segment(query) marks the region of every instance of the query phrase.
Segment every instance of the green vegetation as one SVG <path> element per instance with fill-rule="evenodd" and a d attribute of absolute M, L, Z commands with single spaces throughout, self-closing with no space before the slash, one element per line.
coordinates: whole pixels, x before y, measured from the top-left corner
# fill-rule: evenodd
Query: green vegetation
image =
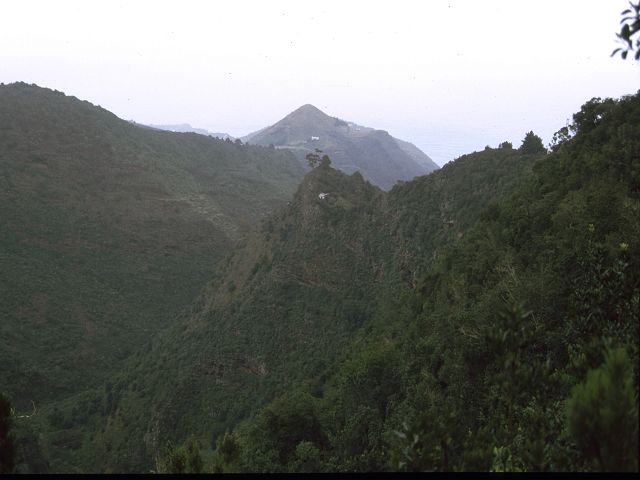
<path fill-rule="evenodd" d="M 328 155 L 324 154 L 321 158 L 320 155 L 323 151 L 319 149 L 315 149 L 316 152 L 307 154 L 305 158 L 310 168 L 315 168 L 318 166 L 328 167 L 331 165 L 331 161 Z"/>
<path fill-rule="evenodd" d="M 148 338 L 120 364 L 118 371 L 95 386 L 45 407 L 44 414 L 31 419 L 30 429 L 38 432 L 39 459 L 46 457 L 52 471 L 161 472 L 460 471 L 637 471 L 640 287 L 640 94 L 619 99 L 591 99 L 554 138 L 550 154 L 531 131 L 517 150 L 507 143 L 462 157 L 433 173 L 382 192 L 357 173 L 348 176 L 322 162 L 305 176 L 288 206 L 267 217 L 226 257 L 194 303 Z M 256 148 L 221 141 L 229 148 Z M 22 470 L 38 468 L 25 459 Z"/>
<path fill-rule="evenodd" d="M 314 169 L 304 180 L 289 210 L 269 221 L 232 260 L 218 284 L 211 284 L 195 311 L 183 321 L 184 334 L 164 332 L 163 353 L 171 342 L 209 355 L 207 372 L 197 375 L 195 361 L 186 359 L 175 370 L 187 394 L 155 395 L 153 405 L 160 412 L 179 411 L 173 422 L 156 431 L 160 438 L 210 435 L 217 471 L 371 471 L 400 470 L 459 471 L 638 470 L 638 318 L 640 314 L 638 129 L 639 95 L 618 100 L 590 100 L 574 118 L 571 137 L 559 142 L 553 154 L 533 154 L 502 147 L 465 156 L 431 175 L 396 187 L 388 194 L 366 185 L 358 176 L 347 177 L 330 168 Z M 158 361 L 157 353 L 138 374 L 135 367 L 120 381 L 131 386 Z M 120 414 L 128 419 L 141 413 L 127 412 L 131 404 L 119 402 Z M 185 371 L 196 377 L 186 383 Z M 194 416 L 193 405 L 203 405 Z M 225 287 L 233 279 L 235 290 Z"/>
<path fill-rule="evenodd" d="M 203 469 L 203 461 L 200 452 L 200 448 L 197 439 L 191 437 L 186 440 L 184 444 L 176 448 L 169 444 L 166 453 L 164 457 L 156 457 L 155 464 L 155 473 L 183 474 L 186 473 L 202 473 Z"/>
<path fill-rule="evenodd" d="M 12 473 L 15 466 L 16 448 L 14 435 L 12 431 L 12 411 L 10 401 L 0 392 L 0 474 L 5 474 Z"/>
<path fill-rule="evenodd" d="M 536 135 L 531 131 L 526 134 L 520 147 L 520 151 L 525 154 L 534 154 L 545 153 L 546 151 L 541 138 Z"/>
<path fill-rule="evenodd" d="M 629 2 L 631 8 L 627 9 L 622 12 L 621 29 L 616 35 L 618 39 L 623 46 L 614 50 L 611 55 L 613 56 L 617 53 L 620 52 L 622 59 L 626 59 L 629 53 L 635 52 L 634 58 L 636 61 L 640 60 L 640 2 L 635 3 Z"/>
<path fill-rule="evenodd" d="M 59 441 L 64 446 L 77 444 L 79 427 L 101 404 L 82 400 L 69 417 L 49 409 L 50 403 L 99 386 L 121 368 L 121 363 L 193 302 L 203 284 L 216 273 L 221 261 L 239 239 L 274 210 L 284 207 L 303 175 L 303 169 L 290 153 L 254 146 L 246 146 L 193 134 L 176 134 L 135 126 L 100 108 L 58 92 L 20 83 L 0 86 L 0 288 L 0 384 L 18 411 L 30 410 L 34 401 L 39 411 L 33 422 L 18 422 L 19 455 L 26 454 L 33 464 L 37 456 L 30 450 L 39 434 L 30 434 L 32 423 L 49 416 L 56 427 L 74 425 L 75 433 Z"/>
<path fill-rule="evenodd" d="M 599 470 L 604 471 L 638 471 L 638 414 L 633 377 L 633 366 L 624 347 L 606 351 L 604 364 L 599 368 L 589 371 L 585 382 L 575 386 L 567 403 L 567 421 L 571 435 L 585 457 L 595 459 Z"/>

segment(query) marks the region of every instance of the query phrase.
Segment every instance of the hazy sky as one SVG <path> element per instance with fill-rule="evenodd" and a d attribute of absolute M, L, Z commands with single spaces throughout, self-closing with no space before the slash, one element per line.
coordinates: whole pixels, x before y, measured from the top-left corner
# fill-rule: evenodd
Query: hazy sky
<path fill-rule="evenodd" d="M 106 108 L 122 118 L 144 123 L 182 123 L 239 136 L 272 124 L 302 104 L 311 103 L 332 116 L 388 131 L 393 135 L 415 143 L 440 165 L 464 153 L 509 140 L 517 147 L 528 130 L 536 131 L 546 143 L 583 103 L 594 96 L 615 97 L 636 92 L 640 86 L 640 64 L 610 57 L 622 12 L 628 5 L 627 0 L 545 0 L 247 1 L 29 1 L 3 1 L 0 26 L 0 82 L 24 81 L 59 90 Z"/>

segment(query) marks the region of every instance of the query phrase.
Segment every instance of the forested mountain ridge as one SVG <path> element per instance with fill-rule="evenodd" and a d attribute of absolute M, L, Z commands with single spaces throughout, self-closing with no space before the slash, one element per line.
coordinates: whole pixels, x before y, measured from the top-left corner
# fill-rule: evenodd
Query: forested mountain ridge
<path fill-rule="evenodd" d="M 192 301 L 235 242 L 270 212 L 288 201 L 304 172 L 293 155 L 256 146 L 242 146 L 193 134 L 176 134 L 137 127 L 92 104 L 45 88 L 20 83 L 0 86 L 0 315 L 0 361 L 0 384 L 18 408 L 30 408 L 33 400 L 40 408 L 43 402 L 101 384 L 120 362 Z"/>
<path fill-rule="evenodd" d="M 349 174 L 359 170 L 365 179 L 388 191 L 398 180 L 404 181 L 437 170 L 438 166 L 425 154 L 413 144 L 394 138 L 385 131 L 361 126 L 329 116 L 312 105 L 307 104 L 292 112 L 275 124 L 243 137 L 242 140 L 250 143 L 289 149 L 303 162 L 307 154 L 319 149 L 330 156 L 335 167 Z"/>
<path fill-rule="evenodd" d="M 511 193 L 485 204 L 477 221 L 457 209 L 458 218 L 443 218 L 452 227 L 469 222 L 454 235 L 459 238 L 434 253 L 430 223 L 409 206 L 429 194 L 419 186 L 438 181 L 444 170 L 392 190 L 389 203 L 402 208 L 408 237 L 406 258 L 412 250 L 410 288 L 398 304 L 381 309 L 384 320 L 372 325 L 329 370 L 328 378 L 313 390 L 303 383 L 280 396 L 260 413 L 217 441 L 217 466 L 228 471 L 378 471 L 383 470 L 440 471 L 459 470 L 524 471 L 570 470 L 638 471 L 638 352 L 640 303 L 640 94 L 619 101 L 595 99 L 585 104 L 570 126 L 557 134 L 552 154 L 537 160 L 531 172 L 517 181 L 505 177 L 494 184 L 511 185 Z M 483 187 L 470 178 L 471 193 Z"/>
<path fill-rule="evenodd" d="M 358 173 L 350 177 L 330 168 L 319 168 L 307 175 L 288 207 L 279 215 L 265 222 L 260 232 L 249 236 L 244 247 L 230 257 L 223 273 L 207 287 L 193 308 L 130 360 L 122 373 L 110 381 L 110 388 L 78 402 L 86 404 L 91 429 L 77 440 L 86 442 L 76 458 L 92 459 L 84 468 L 100 471 L 144 471 L 149 468 L 153 453 L 162 450 L 168 438 L 179 439 L 190 432 L 194 425 L 203 424 L 200 407 L 206 410 L 208 435 L 223 433 L 286 386 L 318 371 L 349 339 L 368 314 L 361 300 L 379 288 L 379 256 L 390 249 L 379 245 L 376 230 L 371 230 L 373 220 L 381 229 L 376 209 L 385 194 L 364 181 Z M 71 429 L 76 421 L 70 411 L 65 413 Z M 330 194 L 321 200 L 320 193 Z"/>
<path fill-rule="evenodd" d="M 321 345 L 328 329 L 315 329 L 298 350 L 289 343 L 282 363 L 258 368 L 261 387 L 233 390 L 233 408 L 252 403 L 251 409 L 232 413 L 234 429 L 222 435 L 222 423 L 201 433 L 205 416 L 192 411 L 171 421 L 183 437 L 194 432 L 206 446 L 208 432 L 217 449 L 208 468 L 229 471 L 515 470 L 638 470 L 638 320 L 640 313 L 640 222 L 639 129 L 640 95 L 618 100 L 591 100 L 575 116 L 571 128 L 556 137 L 552 155 L 530 155 L 507 148 L 492 149 L 462 158 L 432 175 L 395 187 L 389 194 L 375 197 L 370 230 L 359 230 L 360 237 L 368 231 L 379 247 L 375 260 L 382 263 L 352 285 L 370 285 L 364 298 L 342 291 L 355 314 L 341 319 L 359 318 L 350 335 L 314 369 L 313 345 Z M 288 315 L 265 315 L 275 322 L 250 347 L 261 349 L 270 344 L 268 334 L 283 329 L 296 331 L 308 314 L 327 323 L 327 300 L 346 305 L 326 296 L 320 309 L 311 299 L 324 289 L 321 283 L 299 295 L 273 292 L 263 299 L 278 302 Z M 363 214 L 335 222 L 336 232 L 326 231 L 331 222 L 322 222 L 315 241 L 335 235 Z M 242 281 L 238 289 L 259 296 L 263 286 Z M 270 375 L 278 370 L 289 373 L 269 387 Z M 167 450 L 166 459 L 180 459 L 180 450 Z M 239 393 L 253 391 L 250 401 L 240 399 Z M 221 395 L 211 405 L 230 405 Z M 194 382 L 203 391 L 209 390 L 201 379 Z M 323 174 L 319 166 L 310 179 Z M 209 320 L 215 324 L 220 317 L 214 313 Z M 268 253 L 261 265 L 270 266 Z M 254 318 L 265 318 L 260 308 Z"/>
<path fill-rule="evenodd" d="M 140 352 L 100 396 L 82 401 L 89 412 L 89 405 L 103 405 L 91 414 L 98 436 L 88 436 L 79 458 L 87 458 L 93 450 L 95 463 L 83 467 L 103 471 L 123 471 L 149 468 L 153 453 L 162 451 L 166 439 L 178 440 L 197 431 L 205 443 L 214 440 L 291 385 L 300 382 L 321 385 L 337 355 L 349 350 L 359 332 L 393 316 L 400 296 L 412 283 L 412 270 L 406 262 L 410 239 L 402 230 L 405 212 L 390 203 L 397 189 L 412 199 L 411 183 L 396 187 L 390 195 L 369 184 L 357 173 L 349 177 L 325 164 L 308 173 L 289 205 L 268 220 L 229 259 L 223 273 L 207 287 L 192 310 Z M 442 172 L 482 186 L 476 194 L 472 211 L 505 194 L 508 183 L 526 174 L 535 158 L 524 156 L 513 150 L 494 150 L 460 159 Z M 449 241 L 450 224 L 441 221 L 440 211 L 455 198 L 459 183 L 437 180 L 440 172 L 422 179 L 426 202 L 420 207 L 410 203 L 403 204 L 414 216 L 438 219 L 424 227 L 437 236 L 439 249 Z M 446 213 L 460 224 L 451 238 L 456 238 L 468 217 L 459 217 L 456 211 Z M 73 425 L 71 411 L 65 415 Z M 208 412 L 203 420 L 201 407 Z M 103 448 L 108 442 L 110 453 Z M 475 156 L 480 166 L 474 167 Z"/>
<path fill-rule="evenodd" d="M 520 471 L 576 470 L 633 471 L 638 469 L 638 357 L 640 290 L 640 94 L 617 100 L 592 99 L 554 139 L 553 153 L 529 153 L 529 148 L 512 149 L 509 144 L 461 157 L 438 171 L 383 192 L 356 174 L 347 177 L 324 161 L 304 178 L 295 195 L 232 252 L 192 306 L 151 339 L 100 387 L 63 401 L 28 423 L 41 436 L 29 444 L 33 458 L 49 458 L 51 471 L 240 471 L 277 472 L 410 470 L 415 471 Z M 24 445 L 21 469 L 31 469 Z"/>

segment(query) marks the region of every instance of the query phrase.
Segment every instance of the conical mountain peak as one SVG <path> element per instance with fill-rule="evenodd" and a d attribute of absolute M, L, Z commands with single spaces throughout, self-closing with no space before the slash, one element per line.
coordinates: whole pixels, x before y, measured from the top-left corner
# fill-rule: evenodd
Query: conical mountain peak
<path fill-rule="evenodd" d="M 295 112 L 302 113 L 307 112 L 320 113 L 324 115 L 326 115 L 326 114 L 312 104 L 305 104 L 300 107 L 293 112 L 291 113 L 297 113 Z"/>
<path fill-rule="evenodd" d="M 399 180 L 408 180 L 439 168 L 425 154 L 412 144 L 394 138 L 388 132 L 358 125 L 326 114 L 312 104 L 305 104 L 271 126 L 246 136 L 244 140 L 252 143 L 290 149 L 302 163 L 306 165 L 305 155 L 319 149 L 330 157 L 333 166 L 348 174 L 359 170 L 364 178 L 384 189 L 389 189 Z"/>
<path fill-rule="evenodd" d="M 289 114 L 284 118 L 280 121 L 316 121 L 314 122 L 322 121 L 326 121 L 330 120 L 333 125 L 334 119 L 313 105 L 311 104 L 305 104 L 295 110 Z"/>

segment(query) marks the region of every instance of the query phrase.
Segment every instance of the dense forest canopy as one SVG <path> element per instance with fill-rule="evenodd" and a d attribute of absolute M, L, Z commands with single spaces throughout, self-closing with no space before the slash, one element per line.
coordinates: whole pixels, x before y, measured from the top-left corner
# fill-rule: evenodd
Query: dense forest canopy
<path fill-rule="evenodd" d="M 153 471 L 163 472 L 460 470 L 525 471 L 568 470 L 591 471 L 632 471 L 638 469 L 638 350 L 640 295 L 640 94 L 618 99 L 591 99 L 574 115 L 572 124 L 557 133 L 549 154 L 532 131 L 517 150 L 507 143 L 456 159 L 438 171 L 383 192 L 356 174 L 347 176 L 321 161 L 306 175 L 289 205 L 265 219 L 226 259 L 219 274 L 203 290 L 196 302 L 128 359 L 121 370 L 99 386 L 42 408 L 38 416 L 15 420 L 17 471 Z"/>
<path fill-rule="evenodd" d="M 394 189 L 388 198 L 401 230 L 406 226 L 395 260 L 401 301 L 368 299 L 375 309 L 367 326 L 319 380 L 299 384 L 218 440 L 218 450 L 234 441 L 234 459 L 218 452 L 216 466 L 230 471 L 405 470 L 577 470 L 638 471 L 638 335 L 640 312 L 640 121 L 640 97 L 636 95 L 619 100 L 592 99 L 573 117 L 572 136 L 559 143 L 551 156 L 539 152 L 532 169 L 522 168 L 515 186 L 489 199 L 476 220 L 443 217 L 443 224 L 457 232 L 453 241 L 448 235 L 422 252 L 423 238 L 434 237 L 439 227 L 419 208 L 407 208 L 416 188 L 422 188 L 420 198 L 428 195 L 448 169 Z M 477 183 L 471 170 L 455 178 L 469 189 L 458 189 L 448 195 L 465 195 L 466 204 L 486 183 Z M 489 155 L 496 166 L 501 150 L 477 153 L 474 163 Z M 529 152 L 522 148 L 520 155 L 511 155 L 507 162 L 526 162 Z M 499 183 L 500 170 L 486 170 Z M 402 254 L 411 256 L 409 261 L 401 262 Z"/>
<path fill-rule="evenodd" d="M 617 99 L 592 97 L 553 137 L 547 149 L 536 133 L 528 131 L 517 149 L 508 141 L 460 157 L 426 176 L 399 175 L 376 186 L 351 168 L 318 146 L 343 154 L 350 147 L 379 169 L 386 161 L 371 143 L 327 141 L 339 131 L 359 138 L 358 128 L 306 105 L 283 120 L 302 115 L 307 123 L 326 122 L 323 139 L 281 122 L 251 135 L 266 135 L 264 147 L 188 133 L 163 132 L 122 121 L 110 112 L 59 92 L 21 83 L 0 86 L 0 407 L 0 473 L 141 472 L 170 473 L 436 471 L 578 471 L 631 472 L 639 470 L 640 324 L 640 92 Z M 618 52 L 623 59 L 640 57 L 638 3 L 622 13 Z M 415 147 L 376 130 L 377 143 L 421 163 Z M 300 147 L 311 170 L 304 175 L 304 160 L 272 143 L 278 137 L 287 148 Z"/>

